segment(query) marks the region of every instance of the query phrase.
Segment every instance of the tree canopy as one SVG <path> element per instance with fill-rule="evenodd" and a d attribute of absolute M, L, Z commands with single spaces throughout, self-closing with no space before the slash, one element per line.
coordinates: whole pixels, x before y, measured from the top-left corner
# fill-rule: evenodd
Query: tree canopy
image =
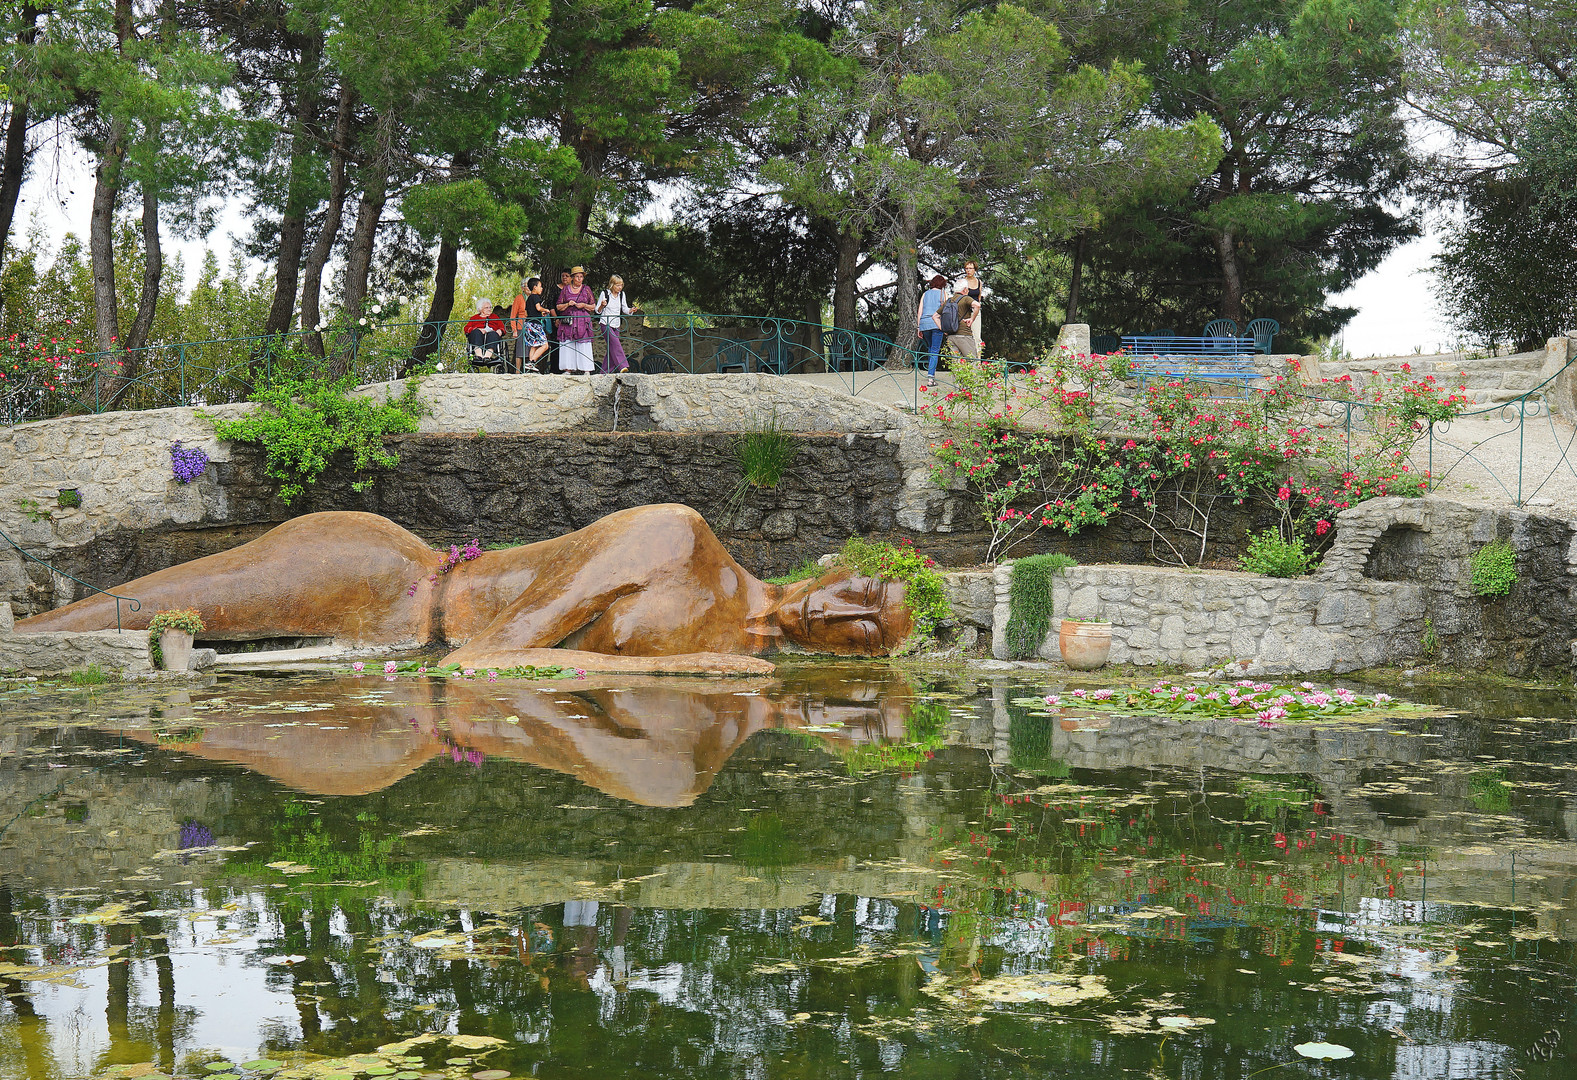
<path fill-rule="evenodd" d="M 570 6 L 539 0 L 68 0 L 63 5 L 5 5 L 0 40 L 7 95 L 0 130 L 0 234 L 4 263 L 6 333 L 49 330 L 52 306 L 18 298 L 54 272 L 26 250 L 14 208 L 49 138 L 69 132 L 95 167 L 93 211 L 55 256 L 68 276 L 86 259 L 91 296 L 73 325 L 100 350 L 167 340 L 186 287 L 165 270 L 164 237 L 203 235 L 222 202 L 243 206 L 251 225 L 241 251 L 266 273 L 233 272 L 249 301 L 228 305 L 234 336 L 354 322 L 370 308 L 436 327 L 453 315 L 460 253 L 468 252 L 495 272 L 549 279 L 572 262 L 625 277 L 646 303 L 717 313 L 778 314 L 878 332 L 908 345 L 921 281 L 977 260 L 995 291 L 985 318 L 989 351 L 1023 356 L 1045 346 L 1065 318 L 1107 333 L 1197 329 L 1214 317 L 1275 317 L 1292 343 L 1335 333 L 1352 313 L 1329 302 L 1419 229 L 1409 196 L 1467 200 L 1465 244 L 1566 218 L 1576 172 L 1570 87 L 1577 48 L 1577 0 L 1156 0 L 1027 0 L 938 6 L 911 0 L 596 0 Z M 1408 111 L 1452 133 L 1449 151 L 1417 154 L 1404 126 Z M 1524 338 L 1558 317 L 1546 315 L 1471 332 Z M 1483 291 L 1457 274 L 1454 296 Z"/>

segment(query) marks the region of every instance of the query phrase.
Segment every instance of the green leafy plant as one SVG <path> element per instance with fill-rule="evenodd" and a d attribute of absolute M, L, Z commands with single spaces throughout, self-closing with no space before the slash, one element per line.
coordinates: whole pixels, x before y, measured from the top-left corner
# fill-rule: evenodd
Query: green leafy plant
<path fill-rule="evenodd" d="M 1053 617 L 1053 578 L 1078 562 L 1064 553 L 1049 553 L 1017 559 L 1012 563 L 1008 621 L 1006 629 L 1007 647 L 1010 656 L 1017 659 L 1033 658 L 1049 632 Z"/>
<path fill-rule="evenodd" d="M 72 671 L 67 675 L 67 680 L 71 685 L 78 686 L 100 685 L 108 682 L 108 677 L 99 665 L 93 664 L 85 668 Z"/>
<path fill-rule="evenodd" d="M 57 496 L 57 504 L 60 508 L 67 509 L 81 508 L 82 502 L 80 492 L 76 489 L 59 489 Z"/>
<path fill-rule="evenodd" d="M 1290 540 L 1284 539 L 1278 530 L 1267 530 L 1251 537 L 1244 555 L 1238 560 L 1241 570 L 1273 577 L 1288 578 L 1301 576 L 1307 572 L 1314 557 L 1302 537 L 1296 536 Z"/>
<path fill-rule="evenodd" d="M 759 488 L 774 488 L 780 482 L 784 473 L 798 452 L 798 442 L 793 433 L 782 428 L 775 413 L 764 421 L 740 434 L 734 446 L 743 476 L 743 483 Z"/>
<path fill-rule="evenodd" d="M 1433 625 L 1431 618 L 1426 617 L 1424 621 L 1425 630 L 1421 642 L 1421 649 L 1425 659 L 1432 660 L 1438 655 L 1441 647 L 1441 640 Z"/>
<path fill-rule="evenodd" d="M 952 611 L 943 580 L 934 561 L 924 556 L 905 538 L 897 546 L 884 542 L 873 542 L 855 537 L 846 541 L 837 558 L 841 564 L 862 575 L 903 582 L 905 586 L 905 602 L 914 621 L 914 640 L 921 641 L 933 639 L 940 623 L 952 617 Z"/>
<path fill-rule="evenodd" d="M 42 522 L 50 519 L 50 511 L 45 509 L 37 500 L 30 498 L 21 498 L 16 500 L 16 504 L 24 516 L 34 523 Z"/>
<path fill-rule="evenodd" d="M 267 454 L 267 474 L 283 483 L 278 494 L 287 504 L 315 482 L 337 453 L 350 452 L 353 470 L 360 475 L 375 467 L 390 468 L 398 463 L 398 456 L 384 447 L 384 439 L 390 435 L 415 431 L 424 410 L 417 398 L 419 379 L 408 379 L 401 397 L 388 397 L 380 404 L 368 398 L 348 396 L 356 384 L 353 375 L 332 381 L 290 380 L 261 389 L 251 397 L 261 408 L 238 420 L 210 419 L 220 439 L 260 444 Z M 374 480 L 362 476 L 350 484 L 354 491 L 366 490 Z"/>
<path fill-rule="evenodd" d="M 817 561 L 807 558 L 798 566 L 782 575 L 770 577 L 764 579 L 767 583 L 780 586 L 814 578 L 824 572 L 824 568 Z"/>
<path fill-rule="evenodd" d="M 1474 593 L 1480 596 L 1502 596 L 1508 594 L 1518 579 L 1515 550 L 1508 541 L 1497 540 L 1484 545 L 1471 556 L 1471 586 Z"/>

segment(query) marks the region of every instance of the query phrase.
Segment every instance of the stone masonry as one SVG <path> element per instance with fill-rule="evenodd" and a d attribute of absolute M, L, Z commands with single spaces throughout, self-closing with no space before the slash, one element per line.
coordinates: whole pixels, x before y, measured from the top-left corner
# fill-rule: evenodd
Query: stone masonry
<path fill-rule="evenodd" d="M 1113 623 L 1112 663 L 1203 668 L 1236 661 L 1247 675 L 1285 675 L 1344 671 L 1427 659 L 1521 676 L 1538 671 L 1573 671 L 1577 657 L 1577 524 L 1515 511 L 1481 510 L 1437 499 L 1385 498 L 1366 502 L 1337 516 L 1338 539 L 1313 577 L 1276 579 L 1236 572 L 1103 565 L 1070 567 L 1053 587 L 1056 616 Z M 1505 598 L 1476 596 L 1471 590 L 1470 556 L 1484 544 L 1495 539 L 1509 540 L 1517 554 L 1518 581 Z M 996 598 L 991 623 L 994 656 L 1005 660 L 1011 563 L 990 572 Z M 978 609 L 978 584 L 958 582 L 949 589 L 971 614 Z M 1058 656 L 1056 626 L 1038 652 L 1047 660 Z"/>

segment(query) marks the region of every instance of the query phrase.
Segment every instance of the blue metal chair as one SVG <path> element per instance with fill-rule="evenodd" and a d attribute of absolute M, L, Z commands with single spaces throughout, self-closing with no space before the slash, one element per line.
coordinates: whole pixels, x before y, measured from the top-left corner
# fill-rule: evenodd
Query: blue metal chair
<path fill-rule="evenodd" d="M 1202 336 L 1207 338 L 1220 337 L 1237 337 L 1239 332 L 1236 322 L 1229 318 L 1219 318 L 1206 324 L 1203 329 Z"/>
<path fill-rule="evenodd" d="M 1271 353 L 1274 337 L 1280 330 L 1279 322 L 1273 319 L 1261 317 L 1250 321 L 1246 327 L 1246 334 L 1254 339 L 1256 349 L 1262 353 Z"/>

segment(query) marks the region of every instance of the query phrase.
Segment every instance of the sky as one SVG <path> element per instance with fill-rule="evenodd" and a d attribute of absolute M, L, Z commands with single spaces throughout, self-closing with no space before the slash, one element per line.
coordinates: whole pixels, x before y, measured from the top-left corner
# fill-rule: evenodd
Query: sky
<path fill-rule="evenodd" d="M 1439 315 L 1429 291 L 1428 263 L 1439 247 L 1437 227 L 1394 251 L 1374 270 L 1333 301 L 1359 310 L 1340 336 L 1344 347 L 1354 358 L 1412 354 L 1419 346 L 1425 354 L 1449 349 L 1453 336 Z M 60 139 L 40 155 L 24 187 L 16 218 L 16 232 L 25 234 L 35 219 L 53 246 L 67 231 L 86 236 L 93 184 L 91 167 L 75 147 Z M 248 231 L 239 200 L 224 207 L 213 232 L 200 241 L 184 241 L 165 233 L 166 257 L 179 250 L 184 258 L 187 288 L 193 283 L 206 247 L 215 250 L 221 265 L 227 265 L 232 239 Z M 252 267 L 254 273 L 267 269 L 259 264 Z"/>

